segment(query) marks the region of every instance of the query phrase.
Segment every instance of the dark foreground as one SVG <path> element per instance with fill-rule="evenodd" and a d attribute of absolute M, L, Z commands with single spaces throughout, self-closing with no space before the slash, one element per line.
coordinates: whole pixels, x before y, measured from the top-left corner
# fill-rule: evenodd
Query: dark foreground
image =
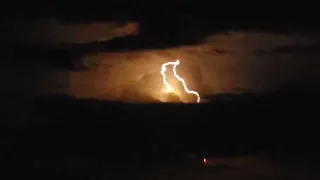
<path fill-rule="evenodd" d="M 253 94 L 231 95 L 221 95 L 212 97 L 211 103 L 199 104 L 129 104 L 91 100 L 82 100 L 61 96 L 36 98 L 24 106 L 27 110 L 23 111 L 16 106 L 8 105 L 18 102 L 17 97 L 5 97 L 3 102 L 6 106 L 2 110 L 1 148 L 3 152 L 1 162 L 5 168 L 4 179 L 20 179 L 29 177 L 33 179 L 206 179 L 240 179 L 236 177 L 247 179 L 305 179 L 307 174 L 309 179 L 317 176 L 319 155 L 319 150 L 317 121 L 319 117 L 318 108 L 319 96 L 299 93 L 290 94 L 286 93 L 257 95 Z M 227 158 L 212 166 L 205 168 L 201 162 L 204 156 L 212 158 Z M 12 125 L 18 118 L 23 119 L 23 123 Z"/>

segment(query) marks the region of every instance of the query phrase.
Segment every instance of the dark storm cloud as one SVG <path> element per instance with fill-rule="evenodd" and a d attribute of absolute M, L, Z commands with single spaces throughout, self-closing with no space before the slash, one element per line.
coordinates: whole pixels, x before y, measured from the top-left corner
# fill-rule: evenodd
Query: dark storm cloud
<path fill-rule="evenodd" d="M 291 54 L 289 53 L 300 54 L 320 54 L 320 42 L 316 43 L 315 43 L 304 45 L 286 45 L 278 47 L 272 50 L 272 53 L 284 53 Z"/>
<path fill-rule="evenodd" d="M 160 24 L 156 21 L 149 21 L 149 28 L 143 27 L 141 32 L 146 33 L 148 36 L 139 36 L 122 37 L 129 34 L 136 34 L 135 25 L 125 26 L 117 24 L 91 23 L 90 28 L 84 23 L 65 24 L 54 21 L 47 21 L 45 26 L 36 25 L 28 25 L 29 30 L 19 35 L 20 40 L 25 38 L 41 42 L 49 42 L 55 45 L 64 42 L 66 46 L 44 56 L 38 56 L 39 64 L 44 57 L 50 59 L 50 66 L 42 67 L 41 74 L 25 70 L 24 74 L 31 74 L 34 79 L 40 78 L 50 87 L 58 87 L 63 78 L 68 80 L 65 93 L 81 97 L 94 96 L 99 96 L 111 89 L 124 90 L 120 88 L 133 84 L 146 74 L 153 74 L 159 77 L 159 68 L 162 62 L 180 59 L 182 64 L 193 64 L 200 67 L 201 75 L 201 82 L 205 88 L 198 90 L 208 93 L 245 90 L 260 91 L 268 91 L 276 88 L 285 82 L 302 82 L 310 81 L 317 73 L 318 64 L 312 64 L 310 60 L 317 59 L 319 54 L 317 50 L 320 44 L 315 42 L 316 36 L 310 37 L 271 33 L 270 32 L 236 31 L 226 31 L 219 33 L 201 23 L 187 22 L 174 26 L 174 19 L 169 22 Z M 26 53 L 37 54 L 37 49 L 33 52 L 26 50 L 16 53 L 20 60 L 26 60 Z M 25 75 L 25 82 L 29 82 L 30 87 L 40 81 L 36 80 L 28 81 L 29 76 Z M 27 22 L 14 26 L 18 29 Z M 123 38 L 111 40 L 115 35 Z M 44 81 L 46 76 L 50 77 L 50 81 Z M 159 27 L 163 29 L 158 37 Z M 88 68 L 82 68 L 82 61 Z M 33 31 L 38 28 L 46 31 Z M 74 71 L 78 69 L 85 69 L 85 71 Z M 164 36 L 167 32 L 171 36 Z M 303 62 L 308 58 L 308 63 Z M 19 88 L 19 83 L 14 84 Z M 187 28 L 187 31 L 179 32 Z M 38 67 L 30 69 L 41 69 Z M 193 72 L 188 75 L 192 77 Z M 66 33 L 58 33 L 62 31 Z"/>
<path fill-rule="evenodd" d="M 258 56 L 263 55 L 265 55 L 269 52 L 267 50 L 261 49 L 255 49 L 253 53 Z"/>

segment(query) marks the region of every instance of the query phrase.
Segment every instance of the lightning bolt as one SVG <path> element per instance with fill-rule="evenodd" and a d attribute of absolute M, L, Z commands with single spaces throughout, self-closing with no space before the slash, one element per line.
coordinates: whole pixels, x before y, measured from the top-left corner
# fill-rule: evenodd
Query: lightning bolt
<path fill-rule="evenodd" d="M 165 73 L 168 65 L 173 65 L 173 72 L 176 79 L 181 82 L 186 93 L 187 92 L 188 94 L 192 94 L 197 96 L 197 103 L 200 103 L 200 96 L 198 92 L 194 91 L 188 89 L 186 84 L 183 78 L 182 78 L 178 75 L 176 71 L 176 68 L 180 63 L 179 59 L 174 62 L 169 62 L 162 64 L 161 71 L 161 73 L 163 77 L 163 82 L 165 85 L 167 89 L 167 91 L 172 92 L 174 91 L 174 88 L 167 82 Z"/>

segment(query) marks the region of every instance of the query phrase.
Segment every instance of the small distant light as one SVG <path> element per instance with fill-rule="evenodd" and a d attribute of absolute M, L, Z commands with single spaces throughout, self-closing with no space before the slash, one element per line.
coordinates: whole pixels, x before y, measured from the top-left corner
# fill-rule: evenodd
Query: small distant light
<path fill-rule="evenodd" d="M 205 165 L 207 161 L 206 158 L 203 158 L 203 162 Z"/>

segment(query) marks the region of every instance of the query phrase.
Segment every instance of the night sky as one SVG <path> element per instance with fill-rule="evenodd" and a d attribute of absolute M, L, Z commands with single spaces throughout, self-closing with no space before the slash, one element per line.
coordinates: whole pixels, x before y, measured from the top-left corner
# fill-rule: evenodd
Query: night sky
<path fill-rule="evenodd" d="M 144 1 L 66 2 L 59 1 L 38 3 L 30 1 L 22 3 L 13 1 L 2 6 L 0 36 L 0 77 L 1 82 L 0 137 L 0 162 L 5 168 L 4 179 L 81 179 L 171 179 L 193 179 L 313 179 L 319 179 L 319 172 L 318 109 L 320 81 L 320 38 L 318 18 L 310 8 L 306 15 L 300 3 L 295 10 L 291 1 L 285 7 L 265 1 L 256 6 L 241 2 L 241 6 L 229 1 L 200 1 L 192 2 L 176 0 L 172 1 Z M 194 97 L 184 99 L 172 93 L 163 93 L 164 86 L 160 72 L 162 63 L 179 59 L 178 74 L 185 79 L 189 89 L 198 91 L 204 103 L 181 103 L 181 101 L 195 102 Z M 168 79 L 177 89 L 182 88 L 168 68 Z M 202 164 L 205 156 L 209 164 Z"/>

